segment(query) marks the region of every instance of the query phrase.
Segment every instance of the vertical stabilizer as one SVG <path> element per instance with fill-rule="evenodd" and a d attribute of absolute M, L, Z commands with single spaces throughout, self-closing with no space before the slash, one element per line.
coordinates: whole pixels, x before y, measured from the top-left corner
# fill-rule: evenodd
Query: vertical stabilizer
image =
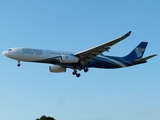
<path fill-rule="evenodd" d="M 148 43 L 149 42 L 141 42 L 133 51 L 123 58 L 125 59 L 132 60 L 136 60 L 142 58 Z"/>

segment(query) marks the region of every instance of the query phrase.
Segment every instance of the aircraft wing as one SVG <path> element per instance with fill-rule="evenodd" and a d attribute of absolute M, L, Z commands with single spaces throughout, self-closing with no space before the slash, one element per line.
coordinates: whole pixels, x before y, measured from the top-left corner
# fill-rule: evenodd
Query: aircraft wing
<path fill-rule="evenodd" d="M 98 55 L 103 53 L 104 52 L 109 50 L 110 48 L 110 47 L 126 38 L 129 36 L 130 36 L 131 32 L 130 30 L 129 32 L 124 35 L 120 37 L 110 41 L 111 42 L 107 42 L 103 44 L 97 46 L 83 51 L 81 52 L 75 53 L 74 55 L 79 57 L 81 61 L 85 62 L 86 63 L 91 59 L 97 56 Z"/>

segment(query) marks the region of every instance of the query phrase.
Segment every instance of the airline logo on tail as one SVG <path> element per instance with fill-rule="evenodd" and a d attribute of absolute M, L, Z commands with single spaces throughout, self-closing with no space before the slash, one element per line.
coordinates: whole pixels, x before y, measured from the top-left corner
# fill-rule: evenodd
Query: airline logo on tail
<path fill-rule="evenodd" d="M 141 53 L 143 53 L 145 49 L 143 48 L 139 48 L 138 46 L 135 50 L 135 51 L 137 55 L 137 57 L 141 57 L 143 54 Z"/>

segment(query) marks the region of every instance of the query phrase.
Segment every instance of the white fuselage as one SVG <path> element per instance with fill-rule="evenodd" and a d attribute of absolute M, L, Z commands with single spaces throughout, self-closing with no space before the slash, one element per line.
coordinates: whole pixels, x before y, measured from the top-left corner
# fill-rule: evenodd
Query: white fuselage
<path fill-rule="evenodd" d="M 3 52 L 4 55 L 12 59 L 14 59 L 20 61 L 36 61 L 46 59 L 53 57 L 59 56 L 63 54 L 72 54 L 70 53 L 57 51 L 41 49 L 25 48 L 11 48 Z"/>

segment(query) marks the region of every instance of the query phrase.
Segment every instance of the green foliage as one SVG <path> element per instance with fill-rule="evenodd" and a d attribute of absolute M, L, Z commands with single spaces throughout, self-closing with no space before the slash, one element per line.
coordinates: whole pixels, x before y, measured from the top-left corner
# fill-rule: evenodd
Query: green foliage
<path fill-rule="evenodd" d="M 44 115 L 42 116 L 41 117 L 36 119 L 37 120 L 56 120 L 52 117 L 47 117 Z"/>

